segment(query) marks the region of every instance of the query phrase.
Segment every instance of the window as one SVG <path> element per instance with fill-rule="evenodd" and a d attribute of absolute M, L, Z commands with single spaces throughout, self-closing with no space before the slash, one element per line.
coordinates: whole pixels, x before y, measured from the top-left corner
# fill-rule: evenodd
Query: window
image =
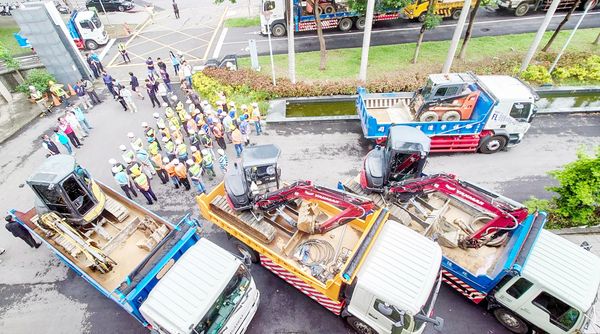
<path fill-rule="evenodd" d="M 521 297 L 533 284 L 533 283 L 523 278 L 519 278 L 513 285 L 506 290 L 507 294 L 517 299 Z"/>
<path fill-rule="evenodd" d="M 532 104 L 528 102 L 516 102 L 518 103 L 514 103 L 512 107 L 510 112 L 510 116 L 518 120 L 526 120 L 528 119 Z"/>
<path fill-rule="evenodd" d="M 94 14 L 91 18 L 91 21 L 94 27 L 96 28 L 100 28 L 102 27 L 102 23 L 99 18 L 97 14 L 95 12 Z M 91 28 L 93 28 L 92 26 Z"/>
<path fill-rule="evenodd" d="M 94 202 L 92 201 L 87 193 L 81 186 L 77 181 L 74 176 L 70 176 L 64 181 L 63 181 L 62 185 L 70 201 L 72 201 L 75 208 L 82 215 L 86 213 L 94 206 Z"/>
<path fill-rule="evenodd" d="M 439 87 L 436 92 L 435 95 L 435 97 L 441 97 L 445 96 L 448 89 L 448 87 Z"/>
<path fill-rule="evenodd" d="M 51 190 L 48 185 L 44 185 L 34 184 L 31 185 L 34 190 L 40 197 L 40 198 L 48 208 L 49 210 L 58 212 L 58 213 L 67 215 L 71 213 L 63 198 L 61 194 L 55 186 Z"/>
<path fill-rule="evenodd" d="M 275 1 L 269 0 L 270 1 L 265 1 L 263 7 L 263 11 L 267 12 L 272 10 L 275 9 Z"/>
<path fill-rule="evenodd" d="M 532 304 L 549 314 L 550 322 L 554 325 L 565 331 L 570 330 L 576 323 L 579 317 L 579 311 L 575 309 L 558 299 L 545 292 L 541 292 L 532 302 Z"/>

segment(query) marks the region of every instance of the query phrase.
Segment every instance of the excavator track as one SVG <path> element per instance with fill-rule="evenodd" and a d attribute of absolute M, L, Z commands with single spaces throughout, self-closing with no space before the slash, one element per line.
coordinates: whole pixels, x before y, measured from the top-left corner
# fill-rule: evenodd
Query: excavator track
<path fill-rule="evenodd" d="M 356 182 L 355 178 L 349 178 L 343 183 L 345 190 L 351 193 L 371 199 L 379 208 L 386 208 L 389 210 L 390 216 L 389 214 L 390 219 L 395 220 L 402 223 L 406 225 L 410 225 L 411 217 L 407 212 L 396 205 L 386 202 L 383 197 L 381 193 L 368 193 L 363 190 L 360 184 Z"/>
<path fill-rule="evenodd" d="M 210 205 L 212 209 L 220 215 L 225 217 L 229 220 L 236 222 L 236 226 L 243 230 L 246 233 L 266 244 L 272 242 L 276 234 L 276 228 L 264 220 L 265 219 L 257 220 L 255 217 L 250 211 L 246 211 L 239 213 L 231 209 L 225 197 L 220 195 L 212 200 Z"/>

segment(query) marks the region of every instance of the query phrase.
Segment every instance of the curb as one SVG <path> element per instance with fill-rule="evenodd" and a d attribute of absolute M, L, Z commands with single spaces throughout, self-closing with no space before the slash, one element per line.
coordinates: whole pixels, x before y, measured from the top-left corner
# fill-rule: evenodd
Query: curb
<path fill-rule="evenodd" d="M 554 230 L 549 230 L 552 232 L 558 235 L 565 235 L 586 234 L 600 234 L 600 226 L 596 225 L 597 226 L 589 226 L 577 227 L 560 229 Z"/>
<path fill-rule="evenodd" d="M 4 138 L 0 139 L 0 145 L 4 144 L 7 141 L 11 139 L 18 133 L 22 131 L 25 127 L 36 119 L 42 116 L 42 112 L 33 114 L 29 117 L 25 118 L 23 123 L 18 126 L 12 127 L 12 131 L 8 132 L 8 133 Z"/>

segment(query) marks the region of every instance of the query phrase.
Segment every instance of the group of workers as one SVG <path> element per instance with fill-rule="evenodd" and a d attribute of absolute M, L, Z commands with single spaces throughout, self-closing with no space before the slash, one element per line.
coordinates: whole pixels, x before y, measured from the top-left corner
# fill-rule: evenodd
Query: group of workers
<path fill-rule="evenodd" d="M 150 205 L 158 200 L 152 189 L 151 181 L 156 174 L 164 185 L 170 181 L 176 189 L 190 190 L 193 185 L 197 193 L 206 193 L 207 189 L 203 180 L 205 176 L 212 181 L 216 176 L 215 163 L 224 176 L 229 166 L 229 158 L 226 153 L 227 143 L 234 145 L 237 156 L 239 157 L 245 145 L 249 144 L 250 124 L 253 123 L 257 134 L 262 133 L 260 110 L 256 102 L 249 108 L 243 104 L 238 113 L 234 102 L 217 101 L 215 109 L 208 101 L 202 101 L 198 107 L 188 95 L 187 108 L 181 100 L 173 108 L 163 103 L 164 114 L 153 113 L 155 124 L 142 123 L 143 136 L 138 136 L 131 131 L 127 135 L 130 141 L 129 146 L 123 144 L 119 147 L 123 163 L 110 158 L 111 170 L 115 180 L 128 198 L 137 197 L 137 190 L 141 193 Z"/>

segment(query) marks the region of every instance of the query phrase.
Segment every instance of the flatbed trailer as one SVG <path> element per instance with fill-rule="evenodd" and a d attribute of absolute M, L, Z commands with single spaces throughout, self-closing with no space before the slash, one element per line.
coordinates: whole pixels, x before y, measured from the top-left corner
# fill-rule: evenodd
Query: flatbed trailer
<path fill-rule="evenodd" d="M 102 215 L 84 235 L 87 239 L 87 247 L 82 248 L 82 243 L 74 243 L 72 237 L 77 235 L 75 228 L 62 234 L 48 228 L 47 221 L 57 221 L 57 214 L 39 215 L 35 208 L 22 212 L 15 210 L 11 211 L 17 222 L 26 228 L 49 248 L 57 258 L 102 294 L 116 303 L 145 327 L 157 333 L 192 333 L 193 328 L 205 328 L 207 320 L 219 326 L 226 325 L 237 333 L 244 332 L 258 307 L 259 294 L 251 277 L 242 262 L 231 254 L 200 236 L 200 227 L 197 221 L 186 215 L 177 224 L 173 224 L 125 197 L 99 181 L 91 181 L 96 192 L 102 193 L 105 201 Z M 108 272 L 100 272 L 86 255 L 86 251 L 101 253 L 110 258 L 111 266 Z M 226 301 L 232 305 L 220 315 L 211 310 Z M 224 293 L 225 284 L 235 282 L 237 278 L 241 290 L 231 289 Z M 184 308 L 186 312 L 172 308 L 172 304 Z M 34 185 L 38 192 L 44 188 Z"/>
<path fill-rule="evenodd" d="M 393 305 L 408 315 L 402 333 L 422 333 L 426 321 L 414 320 L 421 316 L 426 319 L 431 314 L 437 293 L 441 253 L 439 247 L 400 224 L 388 220 L 387 210 L 377 210 L 363 219 L 353 219 L 345 224 L 322 234 L 310 234 L 291 227 L 304 217 L 303 211 L 312 205 L 317 207 L 319 222 L 341 213 L 341 209 L 324 202 L 298 200 L 281 207 L 274 212 L 258 216 L 250 211 L 236 212 L 230 207 L 223 183 L 219 183 L 209 194 L 195 197 L 203 217 L 222 228 L 234 241 L 240 252 L 263 266 L 335 314 L 344 318 L 354 327 L 360 322 L 380 333 L 390 333 L 395 325 L 384 317 L 377 320 L 376 311 L 372 311 L 374 298 L 389 305 Z M 319 247 L 321 255 L 327 254 L 324 260 L 306 261 L 310 255 L 310 244 Z M 377 277 L 386 277 L 386 282 L 373 282 Z"/>
<path fill-rule="evenodd" d="M 366 192 L 361 188 L 358 177 L 346 179 L 340 186 L 346 191 L 370 198 L 380 207 L 389 208 L 391 219 L 401 222 L 413 230 L 437 241 L 443 251 L 442 268 L 443 281 L 468 299 L 477 304 L 487 299 L 489 307 L 502 324 L 515 333 L 527 333 L 527 328 L 550 333 L 575 333 L 592 325 L 590 320 L 600 285 L 600 268 L 594 266 L 600 265 L 600 258 L 543 229 L 546 221 L 546 213 L 534 212 L 508 233 L 508 239 L 503 244 L 491 246 L 485 245 L 478 248 L 463 248 L 447 243 L 443 237 L 446 224 L 461 225 L 465 223 L 473 225 L 479 217 L 491 215 L 473 204 L 442 193 L 421 194 L 409 202 L 402 205 L 386 201 L 380 193 Z M 562 314 L 553 315 L 549 310 L 550 318 L 541 313 L 535 301 L 545 294 L 550 294 L 555 302 L 578 314 L 577 319 L 561 324 L 551 316 L 559 318 Z M 503 202 L 518 205 L 518 203 L 468 182 L 461 180 L 462 184 Z M 516 295 L 510 288 L 527 281 L 530 294 Z"/>

